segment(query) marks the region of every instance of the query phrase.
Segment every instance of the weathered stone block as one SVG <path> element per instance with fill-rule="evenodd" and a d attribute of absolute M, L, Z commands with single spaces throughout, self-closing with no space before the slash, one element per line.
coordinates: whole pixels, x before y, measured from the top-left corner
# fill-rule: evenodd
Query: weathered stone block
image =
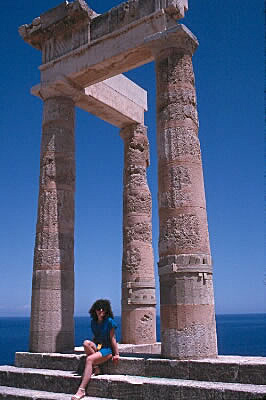
<path fill-rule="evenodd" d="M 130 289 L 126 288 L 122 288 L 122 304 L 139 305 L 156 305 L 155 288 L 148 288 L 142 287 L 144 288 L 136 288 Z"/>
<path fill-rule="evenodd" d="M 189 323 L 185 328 L 185 318 L 183 313 L 184 320 L 178 315 L 179 328 L 175 321 L 175 327 L 165 329 L 163 325 L 161 329 L 162 347 L 162 355 L 166 355 L 171 354 L 171 358 L 182 359 L 197 359 L 211 357 L 216 357 L 217 353 L 217 345 L 215 324 L 211 323 L 209 324 L 204 321 L 200 324 L 195 322 L 193 326 Z M 180 327 L 183 321 L 183 329 Z M 169 314 L 167 314 L 169 319 Z"/>
<path fill-rule="evenodd" d="M 48 269 L 52 270 L 53 269 L 57 269 L 72 270 L 74 263 L 74 248 L 65 250 L 63 249 L 41 249 L 35 248 L 34 257 L 34 263 L 35 269 L 39 270 L 43 269 L 47 270 Z"/>
<path fill-rule="evenodd" d="M 146 304 L 143 306 L 137 306 L 131 305 L 123 306 L 122 311 L 122 343 L 143 344 L 156 343 L 156 311 L 155 306 Z"/>
<path fill-rule="evenodd" d="M 158 153 L 159 161 L 166 162 L 178 160 L 179 161 L 183 160 L 190 161 L 201 161 L 201 152 L 200 147 L 199 140 L 196 133 L 194 129 L 190 128 L 180 127 L 176 127 L 172 128 L 167 128 L 163 130 L 160 129 L 158 136 Z"/>
<path fill-rule="evenodd" d="M 16 352 L 15 359 L 15 365 L 16 367 L 27 368 L 42 368 L 42 359 L 43 355 L 39 353 L 35 353 L 34 356 L 33 358 L 31 353 L 24 352 L 26 353 L 20 352 Z"/>
<path fill-rule="evenodd" d="M 152 0 L 130 0 L 115 7 L 106 13 L 94 18 L 91 23 L 91 40 L 96 40 L 125 27 L 130 24 L 135 23 L 142 18 L 146 17 L 156 12 L 161 12 L 159 11 L 164 10 L 174 18 L 182 18 L 187 7 L 187 2 L 176 0 L 164 0 L 159 2 Z"/>
<path fill-rule="evenodd" d="M 69 298 L 69 309 L 61 309 L 63 310 L 57 308 L 56 311 L 48 310 L 46 308 L 42 309 L 38 306 L 33 307 L 32 314 L 33 312 L 33 317 L 31 323 L 31 328 L 33 332 L 47 332 L 51 331 L 51 334 L 55 335 L 60 332 L 71 332 L 74 328 L 73 311 L 74 313 L 73 306 L 73 301 L 71 305 L 71 298 Z"/>
<path fill-rule="evenodd" d="M 46 153 L 41 161 L 40 184 L 44 187 L 50 188 L 50 186 L 54 188 L 67 188 L 69 185 L 69 190 L 75 191 L 75 161 L 74 157 L 72 158 L 56 154 L 48 154 Z"/>
<path fill-rule="evenodd" d="M 33 289 L 44 289 L 59 290 L 63 290 L 74 289 L 74 273 L 73 269 L 68 271 L 62 270 L 53 270 L 37 270 L 33 271 L 33 276 L 32 285 Z"/>
<path fill-rule="evenodd" d="M 150 281 L 154 282 L 153 257 L 153 250 L 151 246 L 143 247 L 139 247 L 140 253 L 134 247 L 131 249 L 123 251 L 122 272 L 122 278 L 123 284 L 127 282 L 150 282 Z"/>
<path fill-rule="evenodd" d="M 205 397 L 205 393 L 203 396 L 200 389 L 201 388 L 190 388 L 189 386 L 185 386 L 180 389 L 180 398 L 183 400 L 198 400 L 204 398 L 202 399 L 206 400 L 208 399 Z M 220 400 L 222 400 L 221 398 Z"/>
<path fill-rule="evenodd" d="M 177 103 L 175 104 L 171 104 L 166 108 L 164 108 L 160 113 L 159 111 L 158 115 L 160 119 L 160 126 L 164 125 L 164 123 L 169 124 L 172 122 L 175 122 L 177 126 L 190 120 L 191 121 L 196 125 L 198 124 L 198 116 L 196 111 L 194 107 L 190 105 L 184 105 Z"/>
<path fill-rule="evenodd" d="M 53 232 L 42 231 L 36 233 L 36 239 L 35 244 L 36 248 L 41 249 L 39 250 L 52 249 L 73 250 L 74 246 L 74 241 L 73 234 L 71 233 Z"/>
<path fill-rule="evenodd" d="M 145 167 L 137 165 L 130 165 L 127 167 L 125 167 L 125 174 L 124 172 L 125 178 L 125 183 L 124 185 L 125 189 L 138 188 L 147 187 L 147 186 L 146 165 Z"/>
<path fill-rule="evenodd" d="M 49 98 L 44 102 L 43 119 L 43 124 L 59 121 L 68 123 L 68 127 L 73 129 L 74 127 L 75 112 L 74 107 L 74 103 L 71 98 L 63 97 L 55 97 L 53 98 Z"/>
<path fill-rule="evenodd" d="M 145 361 L 145 376 L 166 378 L 183 379 L 189 379 L 189 364 L 186 362 L 177 361 L 162 359 L 149 359 Z"/>
<path fill-rule="evenodd" d="M 74 226 L 74 191 L 58 190 L 54 190 L 50 191 L 44 190 L 46 191 L 40 191 L 39 198 L 38 218 L 37 231 L 40 231 L 46 228 L 51 228 L 55 231 L 56 230 L 63 232 L 73 232 Z"/>
<path fill-rule="evenodd" d="M 128 375 L 137 376 L 145 376 L 145 362 L 144 358 L 124 357 L 119 359 L 119 363 L 115 364 L 111 361 L 110 361 L 106 363 L 101 366 L 102 372 L 105 374 Z"/>
<path fill-rule="evenodd" d="M 182 400 L 180 388 L 175 386 L 165 384 L 162 384 L 158 383 L 151 386 L 147 384 L 144 384 L 143 391 L 143 398 L 149 400 L 159 399 L 176 400 Z"/>
<path fill-rule="evenodd" d="M 179 251 L 182 249 L 192 249 L 199 246 L 201 241 L 200 234 L 200 222 L 197 215 L 189 214 L 182 214 L 175 217 L 169 218 L 167 219 L 165 224 L 161 228 L 160 232 L 159 247 L 162 254 L 166 253 L 172 250 Z"/>
<path fill-rule="evenodd" d="M 124 209 L 126 214 L 133 213 L 139 214 L 143 214 L 151 217 L 151 213 L 152 203 L 150 191 L 143 188 L 140 190 L 136 188 L 134 191 L 134 189 L 128 190 L 125 194 L 125 198 Z"/>
<path fill-rule="evenodd" d="M 89 394 L 90 396 L 105 397 L 109 397 L 110 390 L 110 386 L 108 380 L 101 380 L 100 385 L 99 384 L 97 377 L 90 381 L 89 390 Z"/>
<path fill-rule="evenodd" d="M 72 289 L 61 291 L 63 290 L 39 289 L 32 289 L 32 293 L 36 306 L 33 306 L 33 311 L 36 307 L 37 313 L 42 311 L 43 312 L 49 314 L 54 311 L 60 313 L 62 312 L 62 316 L 60 319 L 63 317 L 63 311 L 67 312 L 66 311 L 72 308 L 73 310 L 74 295 Z"/>
<path fill-rule="evenodd" d="M 182 52 L 177 48 L 170 48 L 172 49 L 167 49 L 159 55 L 156 64 L 158 92 L 159 108 L 162 90 L 166 85 L 167 91 L 174 92 L 179 93 L 180 89 L 180 84 L 184 84 L 184 89 L 190 85 L 193 90 L 195 83 L 195 78 L 190 54 L 184 54 L 184 49 Z M 163 96 L 167 95 L 165 93 Z"/>
<path fill-rule="evenodd" d="M 74 137 L 73 130 L 70 126 L 65 126 L 61 123 L 51 125 L 44 125 L 43 127 L 42 142 L 41 147 L 42 145 L 42 155 L 43 157 L 45 152 L 52 152 L 64 153 L 65 157 L 74 158 Z M 51 156 L 54 157 L 53 153 Z M 51 155 L 49 153 L 48 157 Z"/>
<path fill-rule="evenodd" d="M 135 384 L 134 379 L 135 378 L 128 378 L 128 382 L 119 382 L 113 381 L 109 388 L 109 396 L 111 396 L 111 398 L 123 399 L 127 399 L 138 400 L 143 397 L 142 396 L 142 385 L 137 382 Z"/>
<path fill-rule="evenodd" d="M 31 331 L 30 342 L 30 351 L 35 352 L 49 353 L 64 352 L 73 350 L 74 346 L 74 342 L 73 331 L 62 331 L 64 330 L 57 331 L 53 331 L 49 328 L 48 331 L 42 331 L 35 330 L 37 331 Z"/>
<path fill-rule="evenodd" d="M 186 162 L 178 163 L 178 164 L 170 165 L 161 170 L 159 177 L 159 208 L 169 208 L 176 209 L 182 207 L 201 207 L 205 209 L 206 205 L 204 193 L 203 178 L 201 169 L 197 163 L 193 163 L 188 166 Z"/>
<path fill-rule="evenodd" d="M 149 147 L 148 140 L 146 136 L 141 134 L 142 135 L 136 135 L 132 137 L 127 139 L 128 141 L 129 142 L 125 144 L 125 161 L 126 165 L 143 166 L 147 166 L 149 163 Z"/>
<path fill-rule="evenodd" d="M 244 364 L 246 363 L 241 363 L 239 367 L 239 380 L 240 382 L 253 384 L 260 385 L 265 385 L 266 383 L 266 365 L 253 363 L 251 362 Z"/>
<path fill-rule="evenodd" d="M 126 241 L 126 242 L 135 241 L 147 242 L 150 243 L 152 239 L 152 227 L 150 222 L 139 222 L 134 225 L 130 226 L 125 226 L 124 229 L 124 237 Z"/>
<path fill-rule="evenodd" d="M 219 365 L 215 362 L 197 362 L 189 361 L 189 379 L 195 380 L 206 381 L 232 382 L 238 382 L 239 372 L 239 363 L 219 363 Z"/>

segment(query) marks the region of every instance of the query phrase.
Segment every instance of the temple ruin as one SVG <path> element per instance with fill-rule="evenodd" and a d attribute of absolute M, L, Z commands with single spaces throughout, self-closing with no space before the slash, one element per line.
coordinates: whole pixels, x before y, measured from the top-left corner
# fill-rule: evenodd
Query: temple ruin
<path fill-rule="evenodd" d="M 144 115 L 147 110 L 147 92 L 121 74 L 146 63 L 155 62 L 157 91 L 157 132 L 159 223 L 159 259 L 158 266 L 160 282 L 161 353 L 164 357 L 179 359 L 198 359 L 217 356 L 217 346 L 212 271 L 200 145 L 198 137 L 198 119 L 192 57 L 198 45 L 196 37 L 183 25 L 178 23 L 188 8 L 187 0 L 130 0 L 101 15 L 90 9 L 84 0 L 76 0 L 72 2 L 65 1 L 57 7 L 44 13 L 30 24 L 21 26 L 19 32 L 25 41 L 42 52 L 41 83 L 32 88 L 32 93 L 43 100 L 43 115 L 39 199 L 33 273 L 30 351 L 37 353 L 67 352 L 74 349 L 74 232 L 75 172 L 75 107 L 79 107 L 118 127 L 124 144 L 122 298 L 122 343 L 154 345 L 156 341 L 156 309 L 154 263 L 152 244 L 151 196 L 146 177 L 146 169 L 149 165 L 149 145 Z"/>

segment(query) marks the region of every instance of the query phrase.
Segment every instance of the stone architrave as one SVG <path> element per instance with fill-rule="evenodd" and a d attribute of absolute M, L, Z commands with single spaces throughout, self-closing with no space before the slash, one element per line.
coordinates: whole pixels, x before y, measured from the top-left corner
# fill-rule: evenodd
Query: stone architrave
<path fill-rule="evenodd" d="M 74 203 L 75 181 L 75 156 L 74 123 L 75 113 L 73 100 L 66 97 L 52 97 L 44 100 L 40 171 L 40 183 L 38 213 L 34 259 L 30 337 L 30 352 L 63 352 L 74 349 L 74 322 L 73 318 L 74 310 Z"/>
<path fill-rule="evenodd" d="M 159 202 L 160 231 L 159 240 L 159 258 L 161 329 L 162 355 L 171 358 L 183 359 L 213 357 L 217 356 L 216 331 L 211 258 L 210 251 L 200 144 L 198 137 L 198 120 L 194 76 L 192 62 L 192 56 L 198 45 L 197 39 L 184 25 L 179 26 L 149 39 L 146 43 L 153 48 L 156 66 L 157 90 L 157 126 Z"/>
<path fill-rule="evenodd" d="M 154 261 L 152 245 L 152 226 L 151 222 L 152 204 L 151 195 L 147 182 L 146 169 L 149 164 L 149 145 L 147 135 L 147 128 L 139 124 L 133 124 L 121 130 L 121 136 L 124 141 L 124 182 L 123 205 L 123 250 L 122 273 L 122 334 L 121 343 L 142 344 L 156 343 L 156 305 L 155 290 Z"/>
<path fill-rule="evenodd" d="M 40 67 L 42 83 L 52 84 L 64 77 L 71 80 L 77 87 L 87 87 L 152 61 L 153 57 L 152 53 L 145 45 L 145 39 L 151 35 L 164 31 L 176 25 L 176 19 L 183 18 L 188 6 L 188 0 L 131 0 L 121 4 L 100 15 L 91 10 L 84 0 L 76 0 L 72 2 L 65 1 L 55 8 L 34 19 L 32 23 L 23 25 L 19 28 L 19 32 L 23 39 L 32 46 L 42 51 L 43 62 Z"/>

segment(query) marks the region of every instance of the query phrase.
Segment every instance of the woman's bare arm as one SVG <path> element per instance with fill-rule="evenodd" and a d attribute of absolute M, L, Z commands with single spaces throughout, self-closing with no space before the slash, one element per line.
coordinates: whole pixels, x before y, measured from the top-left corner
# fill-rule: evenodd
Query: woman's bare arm
<path fill-rule="evenodd" d="M 118 346 L 115 335 L 115 330 L 113 327 L 110 332 L 110 339 L 113 352 L 113 356 L 112 360 L 115 362 L 117 362 L 119 359 L 119 353 Z"/>

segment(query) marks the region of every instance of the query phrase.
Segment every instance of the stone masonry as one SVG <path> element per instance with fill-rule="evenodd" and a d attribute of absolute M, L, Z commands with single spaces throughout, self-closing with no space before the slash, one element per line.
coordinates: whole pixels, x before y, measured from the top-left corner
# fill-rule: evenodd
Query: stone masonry
<path fill-rule="evenodd" d="M 211 262 L 201 155 L 198 133 L 198 120 L 194 76 L 191 57 L 198 45 L 196 38 L 184 26 L 178 26 L 161 35 L 159 39 L 155 38 L 150 40 L 155 56 L 157 87 L 157 133 L 159 189 L 158 193 L 160 225 L 159 250 L 159 265 L 161 308 L 161 326 L 162 354 L 167 357 L 182 359 L 210 357 L 217 357 L 216 331 Z"/>
<path fill-rule="evenodd" d="M 160 235 L 159 242 L 159 272 L 160 278 L 162 355 L 166 357 L 181 359 L 215 357 L 217 352 L 211 260 L 200 147 L 198 136 L 198 122 L 192 56 L 198 44 L 197 39 L 184 25 L 178 24 L 176 20 L 183 17 L 188 7 L 188 0 L 130 0 L 100 15 L 91 10 L 84 0 L 66 1 L 20 28 L 20 33 L 25 41 L 42 52 L 41 83 L 32 92 L 44 100 L 44 116 L 39 205 L 33 279 L 31 339 L 31 351 L 64 351 L 73 346 L 73 276 L 74 176 L 74 106 L 80 107 L 119 127 L 125 144 L 123 247 L 122 288 L 122 341 L 138 344 L 153 343 L 155 339 L 155 305 L 153 263 L 153 254 L 151 244 L 151 199 L 146 179 L 146 169 L 148 162 L 148 144 L 144 122 L 144 113 L 147 108 L 146 92 L 119 74 L 151 61 L 155 61 L 157 86 L 157 125 Z"/>
<path fill-rule="evenodd" d="M 151 221 L 152 205 L 152 201 L 150 191 L 147 182 L 146 169 L 149 164 L 149 146 L 146 127 L 139 125 L 131 125 L 121 130 L 121 136 L 124 141 L 124 173 L 123 224 L 123 251 L 122 274 L 122 343 L 143 344 L 152 343 L 156 343 L 156 309 L 154 267 L 154 262 L 152 244 L 152 225 Z"/>
<path fill-rule="evenodd" d="M 40 182 L 38 217 L 36 232 L 32 294 L 32 305 L 30 339 L 30 352 L 60 352 L 72 349 L 74 345 L 74 324 L 73 320 L 74 308 L 74 208 L 75 174 L 74 105 L 72 99 L 60 97 L 54 97 L 44 99 L 43 127 L 41 151 Z"/>

